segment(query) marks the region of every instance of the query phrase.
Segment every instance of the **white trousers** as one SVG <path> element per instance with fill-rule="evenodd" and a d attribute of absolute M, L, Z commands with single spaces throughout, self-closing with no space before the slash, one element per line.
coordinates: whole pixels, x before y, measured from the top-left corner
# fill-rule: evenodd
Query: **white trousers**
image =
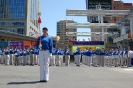
<path fill-rule="evenodd" d="M 34 54 L 34 62 L 36 66 L 38 63 L 38 55 L 36 54 Z"/>
<path fill-rule="evenodd" d="M 56 65 L 59 66 L 61 65 L 60 55 L 56 55 Z"/>
<path fill-rule="evenodd" d="M 74 55 L 74 62 L 77 66 L 77 55 Z"/>
<path fill-rule="evenodd" d="M 63 63 L 63 55 L 60 55 L 61 66 Z"/>
<path fill-rule="evenodd" d="M 55 61 L 56 55 L 52 55 L 52 61 L 53 63 L 51 64 L 55 65 Z"/>
<path fill-rule="evenodd" d="M 52 63 L 52 56 L 50 56 L 49 64 L 51 67 Z"/>
<path fill-rule="evenodd" d="M 96 55 L 94 55 L 92 56 L 93 64 L 97 65 L 96 64 L 97 62 Z"/>
<path fill-rule="evenodd" d="M 14 63 L 14 54 L 10 54 L 10 64 L 13 65 Z"/>
<path fill-rule="evenodd" d="M 2 61 L 2 55 L 0 55 L 0 65 Z"/>
<path fill-rule="evenodd" d="M 76 65 L 76 55 L 74 55 L 74 62 Z"/>
<path fill-rule="evenodd" d="M 85 56 L 85 64 L 88 65 L 88 56 Z"/>
<path fill-rule="evenodd" d="M 65 62 L 66 66 L 69 66 L 70 60 L 70 55 L 65 55 Z"/>
<path fill-rule="evenodd" d="M 10 57 L 10 55 L 5 55 L 5 65 L 9 65 Z"/>
<path fill-rule="evenodd" d="M 19 59 L 19 64 L 22 64 L 23 62 L 23 56 L 20 56 Z"/>
<path fill-rule="evenodd" d="M 49 50 L 45 50 L 47 51 L 39 51 L 39 56 L 40 70 L 40 80 L 43 80 L 48 81 L 49 79 L 49 61 L 50 55 Z"/>
<path fill-rule="evenodd" d="M 26 55 L 26 64 L 28 64 L 29 66 L 30 62 L 30 55 Z"/>
<path fill-rule="evenodd" d="M 26 56 L 23 56 L 23 65 L 26 65 Z"/>
<path fill-rule="evenodd" d="M 88 57 L 88 66 L 91 66 L 92 62 L 92 56 L 88 56 L 87 59 Z"/>
<path fill-rule="evenodd" d="M 82 59 L 82 64 L 85 64 L 85 56 L 83 54 Z"/>
<path fill-rule="evenodd" d="M 1 55 L 1 62 L 0 63 L 3 64 L 4 64 L 5 58 L 5 56 L 3 55 Z"/>
<path fill-rule="evenodd" d="M 76 55 L 76 65 L 80 65 L 80 63 L 81 55 Z"/>

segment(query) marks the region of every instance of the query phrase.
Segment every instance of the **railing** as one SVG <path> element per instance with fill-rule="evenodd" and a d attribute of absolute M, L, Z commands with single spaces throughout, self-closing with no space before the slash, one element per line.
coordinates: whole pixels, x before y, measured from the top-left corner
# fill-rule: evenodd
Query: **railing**
<path fill-rule="evenodd" d="M 126 39 L 128 39 L 128 34 L 124 35 L 113 40 L 114 43 L 116 43 Z"/>

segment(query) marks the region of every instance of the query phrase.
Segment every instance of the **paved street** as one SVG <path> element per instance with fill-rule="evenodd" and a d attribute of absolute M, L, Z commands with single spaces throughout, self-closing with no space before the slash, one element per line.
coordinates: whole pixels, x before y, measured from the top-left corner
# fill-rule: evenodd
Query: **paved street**
<path fill-rule="evenodd" d="M 54 66 L 50 67 L 50 81 L 46 83 L 39 83 L 39 66 L 4 66 L 0 65 L 0 88 L 133 88 L 133 68 L 123 68 L 117 67 L 119 68 L 111 67 L 88 67 L 84 65 L 81 65 L 81 67 L 77 67 L 73 64 L 69 64 L 71 65 L 69 67 L 63 66 L 58 67 Z"/>

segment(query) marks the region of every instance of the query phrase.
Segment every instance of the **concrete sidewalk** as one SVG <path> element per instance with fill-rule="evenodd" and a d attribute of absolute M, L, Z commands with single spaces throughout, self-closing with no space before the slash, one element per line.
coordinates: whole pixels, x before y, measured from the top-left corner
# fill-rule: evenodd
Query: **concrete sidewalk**
<path fill-rule="evenodd" d="M 50 81 L 46 83 L 42 83 L 38 82 L 39 80 L 39 66 L 4 66 L 0 65 L 0 88 L 133 88 L 133 68 L 124 68 L 116 67 L 118 68 L 112 67 L 90 67 L 83 65 L 82 65 L 79 67 L 75 66 L 75 64 L 70 64 L 70 66 L 69 67 L 63 66 L 55 67 L 57 66 L 51 66 L 50 69 Z"/>

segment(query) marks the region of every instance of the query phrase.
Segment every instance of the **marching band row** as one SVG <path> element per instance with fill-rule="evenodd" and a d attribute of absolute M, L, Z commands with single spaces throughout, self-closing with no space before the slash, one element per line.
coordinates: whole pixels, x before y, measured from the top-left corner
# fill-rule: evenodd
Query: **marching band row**
<path fill-rule="evenodd" d="M 74 63 L 77 65 L 75 66 L 79 66 L 81 65 L 80 63 L 84 64 L 88 66 L 103 66 L 101 67 L 108 66 L 113 66 L 117 67 L 120 66 L 124 66 L 131 67 L 131 60 L 133 53 L 129 52 L 131 51 L 129 46 L 127 51 L 125 48 L 123 50 L 115 49 L 107 50 L 101 49 L 91 50 L 91 48 L 87 48 L 83 51 L 80 51 L 80 48 L 77 48 L 74 53 L 73 51 L 74 59 Z M 0 49 L 0 64 L 11 65 L 24 65 L 22 66 L 29 65 L 33 66 L 35 65 L 39 65 L 39 49 L 34 48 L 28 49 L 11 49 L 8 48 L 4 49 Z M 69 51 L 68 47 L 64 50 L 63 50 L 60 48 L 55 49 L 55 47 L 52 51 L 52 56 L 50 56 L 49 64 L 50 66 L 54 65 L 59 66 L 63 64 L 63 63 L 65 59 L 65 65 L 68 66 L 69 66 L 70 62 L 70 56 L 71 52 Z M 82 62 L 81 60 L 82 57 Z"/>
<path fill-rule="evenodd" d="M 32 49 L 34 48 L 28 49 L 22 49 L 24 50 L 20 49 L 15 48 L 17 49 L 9 49 L 8 47 L 5 49 L 0 49 L 0 64 L 3 64 L 8 66 L 9 65 L 24 65 L 22 66 L 29 65 L 38 65 L 39 64 L 39 60 L 38 56 L 39 54 L 39 50 L 37 49 Z"/>
<path fill-rule="evenodd" d="M 82 63 L 88 66 L 93 66 L 91 65 L 96 66 L 103 66 L 101 67 L 108 66 L 113 66 L 117 67 L 120 66 L 124 66 L 131 67 L 131 58 L 133 58 L 133 51 L 130 50 L 130 48 L 129 46 L 127 51 L 125 48 L 123 50 L 117 49 L 105 50 L 103 49 L 91 50 L 91 48 L 88 49 L 87 47 L 83 52 L 79 50 L 81 49 L 77 48 L 75 52 L 74 51 L 75 62 L 77 66 L 80 66 L 81 54 L 82 56 Z"/>

